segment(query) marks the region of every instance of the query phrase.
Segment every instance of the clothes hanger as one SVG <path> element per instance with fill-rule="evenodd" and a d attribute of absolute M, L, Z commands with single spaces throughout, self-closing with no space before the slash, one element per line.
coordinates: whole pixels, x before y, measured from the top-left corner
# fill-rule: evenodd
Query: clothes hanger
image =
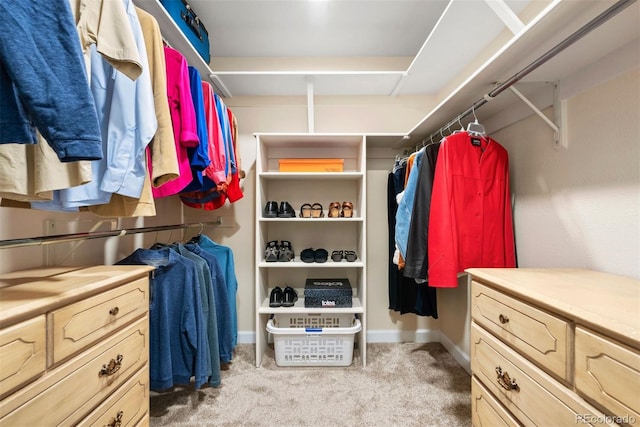
<path fill-rule="evenodd" d="M 475 113 L 475 109 L 476 108 L 472 107 L 472 113 L 474 117 L 475 121 L 473 122 L 468 123 L 466 131 L 471 135 L 476 136 L 485 136 L 486 134 L 485 128 L 483 125 L 479 123 L 477 117 Z"/>
<path fill-rule="evenodd" d="M 457 118 L 457 121 L 460 125 L 460 129 L 456 130 L 453 132 L 454 134 L 462 132 L 466 131 L 465 130 L 465 128 L 461 121 L 461 119 L 460 114 Z"/>

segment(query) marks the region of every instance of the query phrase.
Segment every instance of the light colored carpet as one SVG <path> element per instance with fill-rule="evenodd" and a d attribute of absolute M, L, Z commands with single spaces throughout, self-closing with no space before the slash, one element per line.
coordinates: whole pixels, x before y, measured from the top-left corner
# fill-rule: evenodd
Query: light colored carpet
<path fill-rule="evenodd" d="M 255 346 L 250 344 L 238 345 L 229 369 L 222 372 L 222 385 L 218 388 L 178 388 L 165 392 L 152 392 L 150 402 L 151 426 L 438 426 L 471 426 L 470 377 L 440 343 L 419 344 L 415 343 L 387 344 L 368 344 L 367 365 L 364 369 L 355 350 L 351 367 L 280 367 L 276 366 L 272 348 L 267 354 L 260 369 L 255 367 Z"/>

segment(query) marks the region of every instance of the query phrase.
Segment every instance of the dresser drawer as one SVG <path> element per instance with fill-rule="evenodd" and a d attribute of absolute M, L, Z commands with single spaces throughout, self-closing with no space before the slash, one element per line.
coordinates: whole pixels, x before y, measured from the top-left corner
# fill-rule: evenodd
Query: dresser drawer
<path fill-rule="evenodd" d="M 478 323 L 546 370 L 567 382 L 571 382 L 569 366 L 570 328 L 569 323 L 558 317 L 549 314 L 528 304 L 506 295 L 472 280 L 472 317 Z"/>
<path fill-rule="evenodd" d="M 119 328 L 125 325 L 148 311 L 148 278 L 136 280 L 119 287 L 49 313 L 50 318 L 52 350 L 50 364 L 56 364 L 99 340 Z"/>
<path fill-rule="evenodd" d="M 472 377 L 471 385 L 472 395 L 472 425 L 475 427 L 515 427 L 522 426 L 508 412 L 475 377 Z"/>
<path fill-rule="evenodd" d="M 89 412 L 100 402 L 107 398 L 123 383 L 140 369 L 148 363 L 148 319 L 145 317 L 115 334 L 93 348 L 68 361 L 40 379 L 17 392 L 0 402 L 0 424 L 16 426 L 57 425 L 61 424 L 70 425 L 75 423 Z"/>
<path fill-rule="evenodd" d="M 575 367 L 576 371 L 575 378 L 576 389 L 587 398 L 608 409 L 611 414 L 620 418 L 620 422 L 624 424 L 632 424 L 634 420 L 640 423 L 640 355 L 638 350 L 634 350 L 582 327 L 576 327 L 575 340 Z"/>
<path fill-rule="evenodd" d="M 26 383 L 44 372 L 46 363 L 46 331 L 45 316 L 41 315 L 32 319 L 11 326 L 0 331 L 0 396 L 4 396 L 8 392 Z"/>
<path fill-rule="evenodd" d="M 149 376 L 148 365 L 145 365 L 141 370 L 124 384 L 96 409 L 79 423 L 76 427 L 95 426 L 117 426 L 122 427 L 135 425 L 149 412 Z"/>
<path fill-rule="evenodd" d="M 500 402 L 524 425 L 530 426 L 595 425 L 615 425 L 606 423 L 611 421 L 571 391 L 552 378 L 473 322 L 471 332 L 471 364 L 473 373 Z"/>

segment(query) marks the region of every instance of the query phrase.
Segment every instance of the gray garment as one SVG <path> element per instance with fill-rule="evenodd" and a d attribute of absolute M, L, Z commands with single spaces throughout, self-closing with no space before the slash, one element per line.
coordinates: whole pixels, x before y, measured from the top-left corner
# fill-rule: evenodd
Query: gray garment
<path fill-rule="evenodd" d="M 407 251 L 405 259 L 404 276 L 416 279 L 427 279 L 428 262 L 427 257 L 427 248 L 429 217 L 432 189 L 437 158 L 440 146 L 440 142 L 425 146 L 425 153 L 421 162 L 415 192 L 414 202 L 408 235 Z"/>

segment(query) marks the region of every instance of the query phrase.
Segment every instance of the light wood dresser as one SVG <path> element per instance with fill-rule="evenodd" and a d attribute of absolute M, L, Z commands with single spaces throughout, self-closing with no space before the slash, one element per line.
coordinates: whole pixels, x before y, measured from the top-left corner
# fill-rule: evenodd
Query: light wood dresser
<path fill-rule="evenodd" d="M 573 269 L 479 269 L 467 269 L 471 279 L 471 316 L 472 421 L 474 426 L 520 426 L 640 425 L 640 281 L 593 271 Z"/>
<path fill-rule="evenodd" d="M 39 269 L 0 275 L 0 425 L 13 426 L 140 426 L 149 424 L 149 339 L 148 335 L 149 273 L 153 268 L 145 266 L 97 266 L 77 269 L 63 268 Z"/>

